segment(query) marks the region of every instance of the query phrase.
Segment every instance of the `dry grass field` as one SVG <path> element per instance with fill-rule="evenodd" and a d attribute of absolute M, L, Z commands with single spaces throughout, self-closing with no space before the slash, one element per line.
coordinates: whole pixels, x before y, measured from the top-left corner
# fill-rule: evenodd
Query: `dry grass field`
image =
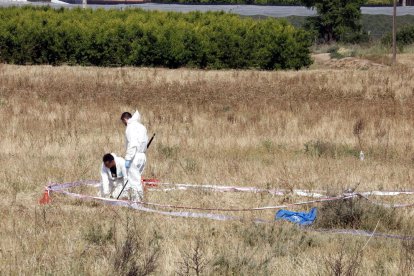
<path fill-rule="evenodd" d="M 329 275 L 342 270 L 343 275 L 409 275 L 414 270 L 414 243 L 396 240 L 304 232 L 288 223 L 256 224 L 247 221 L 252 217 L 273 220 L 274 211 L 241 214 L 246 222 L 220 222 L 205 220 L 173 218 L 60 197 L 56 197 L 51 205 L 39 206 L 37 201 L 48 181 L 73 181 L 81 179 L 97 179 L 102 155 L 107 152 L 124 153 L 124 128 L 119 119 L 121 112 L 138 108 L 149 133 L 158 133 L 149 151 L 145 176 L 177 183 L 210 183 L 290 189 L 323 189 L 334 195 L 355 186 L 357 191 L 414 189 L 414 70 L 405 66 L 372 68 L 368 70 L 313 70 L 293 72 L 213 71 L 115 68 L 109 69 L 76 67 L 20 66 L 0 65 L 0 195 L 0 275 L 145 275 L 150 272 L 159 275 Z M 255 194 L 171 191 L 148 193 L 147 200 L 153 202 L 208 207 L 251 207 L 280 204 L 304 199 L 288 195 L 283 197 Z M 356 228 L 405 235 L 414 235 L 413 209 L 385 210 L 364 205 L 366 215 Z M 397 202 L 414 203 L 413 197 L 392 198 Z M 320 212 L 325 221 L 334 221 L 327 215 L 330 208 L 325 206 L 326 213 Z M 366 153 L 366 160 L 362 162 L 357 158 L 361 149 Z M 294 210 L 309 210 L 309 205 Z"/>

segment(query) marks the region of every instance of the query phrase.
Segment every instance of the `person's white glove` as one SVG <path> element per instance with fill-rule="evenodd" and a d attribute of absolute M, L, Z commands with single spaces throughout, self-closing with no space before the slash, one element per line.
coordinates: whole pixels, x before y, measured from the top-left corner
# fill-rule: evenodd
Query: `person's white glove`
<path fill-rule="evenodd" d="M 131 162 L 132 164 L 131 160 L 126 160 L 125 162 L 125 166 L 128 170 L 131 166 Z"/>

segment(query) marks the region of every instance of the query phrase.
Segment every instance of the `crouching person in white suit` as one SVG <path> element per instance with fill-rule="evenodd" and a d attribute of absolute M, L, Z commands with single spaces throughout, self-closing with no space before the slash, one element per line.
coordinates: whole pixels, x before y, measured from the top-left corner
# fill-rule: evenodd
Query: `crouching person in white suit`
<path fill-rule="evenodd" d="M 103 156 L 103 162 L 101 168 L 101 176 L 100 197 L 106 197 L 117 198 L 121 192 L 124 185 L 127 180 L 127 173 L 125 165 L 125 160 L 121 157 L 116 156 L 114 153 L 108 153 Z M 123 197 L 128 197 L 128 187 L 125 187 L 123 193 L 120 198 Z"/>
<path fill-rule="evenodd" d="M 146 155 L 147 145 L 148 141 L 147 130 L 143 124 L 142 126 L 140 119 L 140 115 L 138 111 L 136 111 L 133 116 L 128 112 L 124 112 L 121 116 L 121 121 L 125 124 L 126 128 L 126 144 L 125 165 L 127 170 L 129 183 L 132 193 L 132 200 L 138 200 L 142 201 L 144 196 L 143 191 L 141 180 L 141 176 L 146 164 Z"/>

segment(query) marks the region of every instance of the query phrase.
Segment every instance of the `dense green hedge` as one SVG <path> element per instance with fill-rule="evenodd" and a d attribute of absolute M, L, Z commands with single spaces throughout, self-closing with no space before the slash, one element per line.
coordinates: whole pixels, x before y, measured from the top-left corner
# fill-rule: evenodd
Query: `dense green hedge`
<path fill-rule="evenodd" d="M 106 66 L 159 66 L 175 68 L 184 66 L 202 68 L 258 68 L 271 70 L 276 69 L 298 69 L 311 64 L 309 47 L 311 43 L 308 32 L 290 26 L 287 22 L 273 19 L 256 20 L 223 13 L 176 13 L 152 12 L 135 9 L 121 10 L 62 9 L 36 8 L 24 7 L 26 8 L 0 8 L 0 62 L 23 64 L 72 64 Z"/>

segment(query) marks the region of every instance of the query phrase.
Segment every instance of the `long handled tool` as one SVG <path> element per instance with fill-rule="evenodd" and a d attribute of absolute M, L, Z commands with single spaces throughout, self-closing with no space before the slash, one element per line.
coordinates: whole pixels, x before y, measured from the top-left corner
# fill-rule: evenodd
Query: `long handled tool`
<path fill-rule="evenodd" d="M 154 133 L 153 135 L 147 144 L 147 149 L 148 149 L 152 142 L 156 134 Z"/>
<path fill-rule="evenodd" d="M 119 198 L 123 192 L 129 180 L 127 180 L 123 186 L 123 187 L 121 191 L 117 197 L 118 200 Z"/>
<path fill-rule="evenodd" d="M 123 186 L 123 187 L 121 191 L 117 197 L 118 200 L 119 198 L 123 192 L 129 180 L 127 180 Z M 155 132 L 147 144 L 147 149 L 148 149 L 152 142 L 155 136 Z"/>

